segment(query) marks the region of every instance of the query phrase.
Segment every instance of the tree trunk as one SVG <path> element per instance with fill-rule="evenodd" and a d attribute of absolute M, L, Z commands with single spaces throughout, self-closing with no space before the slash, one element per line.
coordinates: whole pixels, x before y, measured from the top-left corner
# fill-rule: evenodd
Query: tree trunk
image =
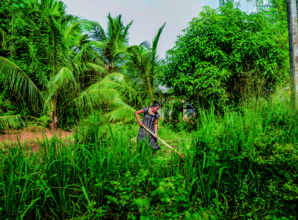
<path fill-rule="evenodd" d="M 12 39 L 13 37 L 13 33 L 14 35 L 13 30 L 14 32 L 13 27 L 13 21 L 14 23 L 13 18 L 13 13 L 12 15 Z M 11 58 L 12 56 L 12 46 L 11 48 Z"/>
<path fill-rule="evenodd" d="M 290 64 L 291 88 L 291 101 L 293 110 L 297 109 L 297 93 L 298 71 L 298 42 L 297 21 L 297 13 L 296 0 L 287 0 L 288 16 L 288 23 L 289 43 Z"/>
<path fill-rule="evenodd" d="M 105 66 L 105 68 L 108 72 L 109 74 L 110 72 L 110 64 L 108 62 Z"/>
<path fill-rule="evenodd" d="M 51 128 L 51 130 L 57 130 L 58 126 L 58 121 L 56 108 L 57 106 L 57 93 L 52 101 L 52 109 L 50 113 L 50 115 L 52 122 L 50 126 Z M 53 70 L 52 77 L 54 78 L 57 73 L 57 50 L 55 40 L 55 35 L 53 31 L 52 35 L 53 39 Z"/>
<path fill-rule="evenodd" d="M 52 122 L 50 125 L 50 127 L 52 131 L 56 131 L 58 127 L 58 120 L 56 112 L 56 106 L 57 102 L 56 97 L 53 101 L 52 99 L 52 110 L 50 111 L 50 115 Z"/>
<path fill-rule="evenodd" d="M 150 98 L 153 104 L 154 99 L 153 94 L 153 93 L 150 81 L 150 77 L 148 75 L 147 78 L 148 86 L 150 97 Z"/>
<path fill-rule="evenodd" d="M 181 120 L 183 121 L 184 111 L 184 100 L 180 100 L 182 104 L 182 116 Z"/>

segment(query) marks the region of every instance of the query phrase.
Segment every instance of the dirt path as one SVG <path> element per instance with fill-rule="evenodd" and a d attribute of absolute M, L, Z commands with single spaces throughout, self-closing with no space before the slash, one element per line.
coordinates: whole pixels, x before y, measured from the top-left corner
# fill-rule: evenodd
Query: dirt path
<path fill-rule="evenodd" d="M 38 146 L 37 141 L 45 138 L 45 134 L 48 139 L 51 139 L 54 135 L 56 132 L 57 137 L 63 139 L 73 134 L 71 133 L 73 132 L 64 131 L 60 129 L 59 129 L 55 132 L 51 131 L 48 129 L 42 129 L 31 127 L 28 128 L 25 129 L 27 130 L 15 130 L 5 131 L 4 133 L 0 134 L 0 144 L 6 142 L 16 142 L 19 140 L 21 143 L 28 142 L 28 146 L 29 150 L 31 146 L 34 153 L 38 151 Z"/>

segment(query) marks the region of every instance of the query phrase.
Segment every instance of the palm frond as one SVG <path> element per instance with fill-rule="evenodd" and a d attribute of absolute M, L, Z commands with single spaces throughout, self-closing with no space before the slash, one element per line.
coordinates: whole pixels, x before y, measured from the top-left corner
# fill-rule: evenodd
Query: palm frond
<path fill-rule="evenodd" d="M 82 32 L 83 31 L 82 27 L 83 21 L 73 21 L 65 24 L 63 30 L 65 39 L 66 37 L 67 39 L 70 35 L 74 35 Z"/>
<path fill-rule="evenodd" d="M 127 104 L 122 101 L 121 99 L 117 98 L 112 102 L 112 108 L 115 109 L 106 114 L 110 119 L 111 121 L 115 121 L 120 120 L 126 122 L 126 121 L 130 121 L 134 119 L 134 113 L 136 110 Z"/>
<path fill-rule="evenodd" d="M 72 72 L 69 68 L 65 67 L 63 67 L 56 75 L 53 79 L 50 85 L 50 88 L 57 90 L 64 88 L 65 88 L 66 85 L 71 91 L 76 90 L 74 91 L 79 91 L 80 89 L 79 85 L 78 85 L 74 76 Z"/>
<path fill-rule="evenodd" d="M 22 120 L 20 116 L 14 115 L 11 115 L 7 116 L 0 116 L 0 129 L 17 128 L 21 127 L 19 126 L 24 126 L 25 124 L 23 120 Z"/>
<path fill-rule="evenodd" d="M 44 100 L 43 99 L 43 96 L 38 88 L 30 78 L 22 69 L 12 62 L 5 58 L 0 56 L 0 82 L 4 85 L 8 85 L 11 91 L 17 95 L 20 95 L 27 96 L 31 99 L 31 103 L 32 103 L 34 107 L 38 107 L 40 103 L 40 99 Z"/>
<path fill-rule="evenodd" d="M 145 41 L 143 42 L 138 46 L 140 46 L 146 48 L 148 51 L 151 47 L 151 46 L 149 42 L 150 41 Z"/>
<path fill-rule="evenodd" d="M 96 83 L 92 86 L 95 86 L 99 88 L 112 89 L 114 89 L 118 91 L 122 94 L 132 93 L 136 94 L 137 92 L 134 88 L 130 86 L 130 83 L 128 77 L 122 74 L 116 72 L 108 74 L 104 79 L 103 79 L 97 83 Z"/>
<path fill-rule="evenodd" d="M 61 17 L 65 15 L 66 6 L 64 2 L 60 1 L 46 0 L 41 0 L 39 1 L 38 1 L 40 9 L 41 9 L 48 12 L 53 16 L 57 17 Z"/>
<path fill-rule="evenodd" d="M 78 63 L 82 62 L 84 56 L 86 56 L 92 59 L 93 58 L 95 58 L 94 54 L 95 56 L 96 54 L 98 58 L 99 56 L 99 54 L 93 53 L 95 47 L 96 48 L 103 48 L 107 45 L 106 44 L 105 42 L 91 41 L 89 42 L 84 44 L 80 50 L 73 59 L 74 62 L 78 62 Z"/>
<path fill-rule="evenodd" d="M 0 33 L 1 37 L 0 40 L 3 40 L 1 41 L 3 42 L 0 41 L 0 43 L 2 46 L 3 48 L 3 44 L 6 36 L 6 32 L 2 29 L 0 27 Z M 1 39 L 1 38 L 2 38 L 2 39 Z"/>
<path fill-rule="evenodd" d="M 99 73 L 103 74 L 107 73 L 107 69 L 106 71 L 105 67 L 98 65 L 94 63 L 90 63 L 88 62 L 87 64 L 90 68 Z"/>
<path fill-rule="evenodd" d="M 36 13 L 40 15 L 42 19 L 46 22 L 47 26 L 51 33 L 54 38 L 52 39 L 55 43 L 56 45 L 60 45 L 61 49 L 61 52 L 66 53 L 67 49 L 67 44 L 64 37 L 61 26 L 51 14 L 45 14 L 45 12 L 39 9 L 34 9 L 30 11 L 29 14 Z"/>
<path fill-rule="evenodd" d="M 91 22 L 91 33 L 89 33 L 89 37 L 93 40 L 102 41 L 102 42 L 107 40 L 107 37 L 104 30 L 101 25 L 97 22 Z"/>
<path fill-rule="evenodd" d="M 123 34 L 123 38 L 126 39 L 124 40 L 128 42 L 129 38 L 128 40 L 128 32 L 133 22 L 133 19 L 124 29 Z"/>
<path fill-rule="evenodd" d="M 154 39 L 152 43 L 152 65 L 151 63 L 152 67 L 152 72 L 154 72 L 155 67 L 158 62 L 158 58 L 156 54 L 158 42 L 161 34 L 166 24 L 166 21 L 163 26 L 159 28 L 158 32 Z"/>
<path fill-rule="evenodd" d="M 156 50 L 159 39 L 162 32 L 166 24 L 166 21 L 163 26 L 159 28 L 158 32 L 153 41 L 152 42 L 152 50 Z"/>

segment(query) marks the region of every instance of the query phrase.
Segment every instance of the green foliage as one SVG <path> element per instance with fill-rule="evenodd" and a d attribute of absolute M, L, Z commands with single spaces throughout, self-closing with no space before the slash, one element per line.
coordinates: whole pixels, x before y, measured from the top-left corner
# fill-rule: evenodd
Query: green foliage
<path fill-rule="evenodd" d="M 92 112 L 85 120 L 82 119 L 76 124 L 80 126 L 74 129 L 78 132 L 74 135 L 76 143 L 76 144 L 93 145 L 93 144 L 98 145 L 98 144 L 107 142 L 107 135 L 110 130 L 110 137 L 114 137 L 110 127 L 110 124 L 107 124 L 107 122 L 101 115 L 101 110 L 100 113 L 96 112 Z"/>
<path fill-rule="evenodd" d="M 174 100 L 173 105 L 172 103 L 173 107 L 173 110 L 171 116 L 173 120 L 177 120 L 181 119 L 181 116 L 183 107 L 183 103 L 179 100 Z"/>
<path fill-rule="evenodd" d="M 20 99 L 16 99 L 8 93 L 8 86 L 5 86 L 0 95 L 0 116 L 15 115 L 23 115 L 27 116 L 32 114 L 33 112 L 33 110 L 30 105 L 29 107 L 28 105 L 24 100 Z"/>
<path fill-rule="evenodd" d="M 91 79 L 107 71 L 102 66 L 102 58 L 94 49 L 100 43 L 89 41 L 84 32 L 90 31 L 90 22 L 75 16 L 67 15 L 65 11 L 66 5 L 61 1 L 48 0 L 46 1 L 33 1 L 23 1 L 15 11 L 11 8 L 18 6 L 8 4 L 6 10 L 12 14 L 18 12 L 13 21 L 13 32 L 4 26 L 6 37 L 3 44 L 3 50 L 7 51 L 6 57 L 0 57 L 0 83 L 3 85 L 8 85 L 10 91 L 17 96 L 21 96 L 27 99 L 30 104 L 35 107 L 36 114 L 42 115 L 46 112 L 51 113 L 52 126 L 54 129 L 62 116 L 64 120 L 66 115 L 77 116 L 77 110 L 81 107 L 78 98 L 83 89 L 88 88 L 92 83 Z M 8 24 L 10 19 L 5 19 Z M 87 102 L 86 105 L 91 104 Z"/>
<path fill-rule="evenodd" d="M 165 125 L 166 129 L 177 132 L 190 132 L 196 129 L 196 124 L 194 123 L 195 119 L 193 116 L 190 121 L 188 121 L 182 120 L 182 113 L 183 103 L 179 100 L 175 99 L 165 103 L 163 109 L 165 120 Z"/>
<path fill-rule="evenodd" d="M 12 97 L 8 92 L 8 88 L 6 85 L 0 94 L 0 130 L 4 129 L 13 128 L 15 129 L 20 128 L 25 125 L 25 124 L 20 115 L 28 115 L 32 114 L 32 108 L 26 104 L 23 100 L 15 99 L 19 102 L 12 102 Z"/>
<path fill-rule="evenodd" d="M 139 54 L 128 50 L 128 32 L 132 22 L 124 26 L 120 15 L 113 19 L 109 13 L 107 31 L 103 30 L 100 24 L 82 19 L 78 17 L 66 14 L 65 10 L 66 6 L 62 1 L 49 0 L 45 1 L 38 1 L 28 0 L 16 5 L 6 4 L 3 13 L 8 11 L 13 15 L 12 8 L 17 7 L 18 15 L 14 20 L 13 33 L 10 34 L 9 18 L 4 19 L 8 27 L 0 30 L 2 44 L 5 57 L 0 57 L 0 84 L 8 85 L 11 92 L 27 98 L 35 108 L 37 115 L 43 115 L 49 113 L 52 121 L 51 128 L 61 127 L 66 128 L 75 124 L 81 110 L 88 111 L 94 107 L 103 109 L 113 121 L 122 120 L 131 121 L 136 107 L 144 105 L 142 101 L 152 99 L 155 89 L 153 83 L 159 63 L 159 59 L 156 51 L 158 41 L 164 26 L 160 28 L 153 42 L 152 48 L 148 48 L 147 52 L 141 56 L 142 61 L 140 66 L 137 60 L 133 60 L 133 55 L 138 59 Z M 136 69 L 127 74 L 131 77 L 124 76 L 124 64 L 130 64 L 131 68 Z M 135 85 L 135 80 L 146 80 L 141 85 Z M 135 46 L 134 49 L 138 50 L 139 46 Z"/>
<path fill-rule="evenodd" d="M 38 119 L 37 121 L 41 123 L 43 126 L 44 127 L 48 127 L 50 125 L 51 119 L 49 116 L 45 115 L 39 118 Z"/>
<path fill-rule="evenodd" d="M 107 203 L 111 209 L 117 213 L 122 213 L 120 214 L 114 214 L 113 217 L 120 217 L 125 213 L 133 213 L 127 215 L 130 219 L 134 219 L 134 213 L 139 212 L 142 219 L 156 219 L 160 218 L 173 219 L 190 219 L 206 217 L 212 219 L 216 219 L 217 213 L 212 210 L 199 209 L 197 206 L 199 201 L 194 198 L 190 201 L 189 196 L 191 192 L 191 186 L 186 184 L 183 176 L 179 175 L 160 179 L 150 177 L 150 172 L 147 170 L 140 169 L 138 174 L 134 177 L 128 170 L 125 174 L 121 182 L 113 181 L 109 187 L 105 187 L 110 193 L 108 194 L 116 195 L 116 197 L 111 196 L 107 196 Z"/>
<path fill-rule="evenodd" d="M 164 106 L 165 118 L 167 121 L 174 120 L 172 121 L 178 120 L 182 118 L 181 114 L 182 114 L 183 103 L 179 100 L 175 100 L 177 99 L 173 100 L 169 101 L 171 102 L 166 102 Z M 171 110 L 171 115 L 170 113 Z"/>
<path fill-rule="evenodd" d="M 241 112 L 227 111 L 223 117 L 217 116 L 212 112 L 201 112 L 198 131 L 191 133 L 192 140 L 189 148 L 183 150 L 185 161 L 179 160 L 177 155 L 172 152 L 170 160 L 151 158 L 149 150 L 138 153 L 136 144 L 132 144 L 130 140 L 134 132 L 121 126 L 113 130 L 106 118 L 97 112 L 80 121 L 74 135 L 75 143 L 67 146 L 54 138 L 51 142 L 45 141 L 39 143 L 41 150 L 36 154 L 27 155 L 24 146 L 17 145 L 0 154 L 0 215 L 6 218 L 42 219 L 49 215 L 58 216 L 64 219 L 107 219 L 125 217 L 129 219 L 246 219 L 296 219 L 298 215 L 297 210 L 298 191 L 297 154 L 297 131 L 296 126 L 297 116 L 290 111 L 290 103 L 284 103 L 273 98 L 271 102 L 259 103 L 250 103 L 252 106 L 243 107 Z"/>
<path fill-rule="evenodd" d="M 145 147 L 140 155 L 138 145 L 131 140 L 136 134 L 132 125 L 122 124 L 113 129 L 108 119 L 129 122 L 134 118 L 132 113 L 157 95 L 157 89 L 151 87 L 162 80 L 175 89 L 176 94 L 196 105 L 223 107 L 227 104 L 236 106 L 248 95 L 251 99 L 257 93 L 264 97 L 270 94 L 269 90 L 282 81 L 286 70 L 287 40 L 284 30 L 284 4 L 279 8 L 279 0 L 274 0 L 276 7 L 268 12 L 247 15 L 229 4 L 218 11 L 207 8 L 191 22 L 184 35 L 177 40 L 175 48 L 169 51 L 165 68 L 160 68 L 161 61 L 156 52 L 158 40 L 164 26 L 159 29 L 151 47 L 144 43 L 139 46 L 128 47 L 128 31 L 132 23 L 123 26 L 120 15 L 114 19 L 109 15 L 108 31 L 104 32 L 99 24 L 66 14 L 64 2 L 51 0 L 39 1 L 22 0 L 18 1 L 5 1 L 0 10 L 0 57 L 0 82 L 4 89 L 0 94 L 0 109 L 4 109 L 0 116 L 0 128 L 20 127 L 22 120 L 13 114 L 30 115 L 34 111 L 11 102 L 10 92 L 15 93 L 17 97 L 26 96 L 25 103 L 42 104 L 45 109 L 37 108 L 38 115 L 43 115 L 37 120 L 45 126 L 57 119 L 63 128 L 75 123 L 74 142 L 68 145 L 54 137 L 51 141 L 45 140 L 39 142 L 40 150 L 35 154 L 26 151 L 26 146 L 20 143 L 4 151 L 0 147 L 0 217 L 6 219 L 110 219 L 114 218 L 143 219 L 297 219 L 298 182 L 297 163 L 297 116 L 291 112 L 288 101 L 255 102 L 248 100 L 255 107 L 239 105 L 236 112 L 224 107 L 222 116 L 215 114 L 215 110 L 207 111 L 202 110 L 196 114 L 196 131 L 186 132 L 195 129 L 182 121 L 182 103 L 178 100 L 164 105 L 166 120 L 177 119 L 178 123 L 167 124 L 161 123 L 161 135 L 173 130 L 185 141 L 192 139 L 188 146 L 178 144 L 186 158 L 182 160 L 172 151 L 168 158 L 151 158 L 151 152 Z M 155 79 L 156 74 L 162 70 L 165 78 Z M 173 107 L 172 117 L 166 113 Z M 93 28 L 93 35 L 84 35 Z"/>
<path fill-rule="evenodd" d="M 107 17 L 108 19 L 108 26 L 107 31 L 104 31 L 100 24 L 96 22 L 92 22 L 91 27 L 91 32 L 89 36 L 93 39 L 98 41 L 102 44 L 99 48 L 101 55 L 104 59 L 105 68 L 110 72 L 108 73 L 119 72 L 121 65 L 125 62 L 126 58 L 124 55 L 125 54 L 125 50 L 128 46 L 128 42 L 129 38 L 128 39 L 129 32 L 128 32 L 133 22 L 132 20 L 127 26 L 124 26 L 121 19 L 123 15 L 119 15 L 115 18 L 111 18 L 110 12 Z"/>
<path fill-rule="evenodd" d="M 170 112 L 172 108 L 172 106 L 170 102 L 166 102 L 163 107 L 164 116 L 167 121 L 170 121 Z"/>
<path fill-rule="evenodd" d="M 159 59 L 157 53 L 157 47 L 160 36 L 165 25 L 165 23 L 159 30 L 152 43 L 152 47 L 150 47 L 148 42 L 144 42 L 137 46 L 132 46 L 127 49 L 129 61 L 123 66 L 123 72 L 131 77 L 134 83 L 138 84 L 141 88 L 146 90 L 141 95 L 149 98 L 152 103 L 154 99 L 154 94 L 156 90 L 156 86 L 155 77 L 158 71 L 158 67 L 162 60 Z"/>
<path fill-rule="evenodd" d="M 209 114 L 201 115 L 203 119 L 199 128 L 196 152 L 196 160 L 200 161 L 198 167 L 200 171 L 200 175 L 203 175 L 210 184 L 209 187 L 213 184 L 217 191 L 218 196 L 221 192 L 224 197 L 222 201 L 234 201 L 228 202 L 229 210 L 229 218 L 251 218 L 255 219 L 269 215 L 284 216 L 287 209 L 289 219 L 294 219 L 297 214 L 294 210 L 294 205 L 297 198 L 296 190 L 297 178 L 296 156 L 297 152 L 296 140 L 297 134 L 296 125 L 297 115 L 290 113 L 290 105 L 279 105 L 274 99 L 273 103 L 264 105 L 254 111 L 246 109 L 241 113 L 225 112 L 224 119 L 217 119 Z M 216 178 L 217 172 L 219 175 L 217 183 L 212 183 Z M 209 122 L 208 126 L 204 120 Z"/>
<path fill-rule="evenodd" d="M 247 14 L 229 4 L 218 11 L 205 6 L 199 17 L 193 19 L 190 23 L 188 28 L 184 30 L 184 35 L 178 37 L 175 47 L 167 52 L 167 61 L 162 74 L 160 78 L 166 85 L 175 89 L 175 93 L 180 97 L 195 104 L 195 107 L 210 107 L 213 103 L 216 107 L 233 104 L 236 105 L 242 100 L 256 96 L 266 97 L 274 90 L 276 85 L 285 78 L 287 78 L 285 74 L 288 68 L 288 45 L 282 44 L 285 35 L 280 36 L 275 34 L 281 31 L 286 32 L 278 25 L 270 23 L 263 12 Z"/>

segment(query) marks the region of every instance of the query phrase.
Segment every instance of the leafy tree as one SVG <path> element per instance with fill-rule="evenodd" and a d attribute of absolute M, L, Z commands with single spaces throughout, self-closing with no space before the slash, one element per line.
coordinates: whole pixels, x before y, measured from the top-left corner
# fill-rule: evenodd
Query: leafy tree
<path fill-rule="evenodd" d="M 264 13 L 257 13 L 247 14 L 233 7 L 232 3 L 228 5 L 217 10 L 205 7 L 198 17 L 192 20 L 188 28 L 184 30 L 184 36 L 178 36 L 175 47 L 167 52 L 166 59 L 166 64 L 161 78 L 166 85 L 173 88 L 178 96 L 187 101 L 193 102 L 196 106 L 200 105 L 208 108 L 213 103 L 217 108 L 227 104 L 239 103 L 242 99 L 246 98 L 246 93 L 251 97 L 257 93 L 267 96 L 284 77 L 287 69 L 288 54 L 279 44 L 279 39 L 276 35 L 279 27 L 269 23 Z"/>
<path fill-rule="evenodd" d="M 234 0 L 219 0 L 219 6 L 224 6 L 228 4 L 228 3 L 232 3 L 235 4 L 235 5 L 237 8 L 240 4 L 240 0 L 237 1 L 239 2 L 235 2 Z"/>
<path fill-rule="evenodd" d="M 297 9 L 298 7 L 297 0 L 290 1 L 284 0 L 269 0 L 267 4 L 264 4 L 261 0 L 257 0 L 259 3 L 259 7 L 265 11 L 270 22 L 278 26 L 279 27 L 277 36 L 282 40 L 278 42 L 282 45 L 289 45 L 290 56 L 291 76 L 291 89 L 292 91 L 291 96 L 292 108 L 296 107 L 295 106 L 295 83 L 294 69 L 296 68 L 294 63 L 296 61 L 293 57 L 292 51 L 295 50 L 295 43 L 293 46 L 292 42 L 296 40 L 291 39 L 295 37 L 295 30 L 290 29 L 297 27 Z M 293 25 L 290 21 L 295 20 L 296 25 Z M 289 84 L 288 79 L 285 84 Z M 293 36 L 289 35 L 291 32 Z"/>

